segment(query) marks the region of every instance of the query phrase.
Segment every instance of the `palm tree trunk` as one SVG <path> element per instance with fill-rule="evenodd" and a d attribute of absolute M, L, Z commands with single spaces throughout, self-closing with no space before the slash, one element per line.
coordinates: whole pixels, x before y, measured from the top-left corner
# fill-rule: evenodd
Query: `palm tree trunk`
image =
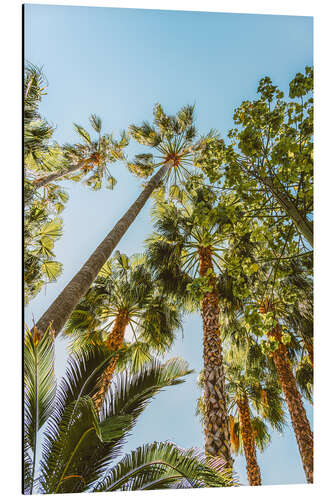
<path fill-rule="evenodd" d="M 240 421 L 240 429 L 242 437 L 243 444 L 245 456 L 247 464 L 247 473 L 248 479 L 250 486 L 254 486 L 261 485 L 261 478 L 260 469 L 257 460 L 255 442 L 252 428 L 251 424 L 249 403 L 246 395 L 244 395 L 237 400 L 237 405 L 239 413 Z"/>
<path fill-rule="evenodd" d="M 313 435 L 302 401 L 301 396 L 297 388 L 296 381 L 293 373 L 286 346 L 281 341 L 281 329 L 279 325 L 267 334 L 274 337 L 278 342 L 278 349 L 273 352 L 272 355 L 278 374 L 280 382 L 290 414 L 292 423 L 301 457 L 307 481 L 313 483 Z"/>
<path fill-rule="evenodd" d="M 86 293 L 93 282 L 96 278 L 98 273 L 109 257 L 121 239 L 133 222 L 154 190 L 160 183 L 168 167 L 168 164 L 162 166 L 154 176 L 150 180 L 136 200 L 117 223 L 106 237 L 89 258 L 79 271 L 66 286 L 36 324 L 37 329 L 43 332 L 51 325 L 52 335 L 57 336 L 81 298 Z"/>
<path fill-rule="evenodd" d="M 78 164 L 80 165 L 75 165 L 67 168 L 50 174 L 34 180 L 33 185 L 37 188 L 43 187 L 61 178 L 78 170 L 82 167 L 82 164 Z"/>
<path fill-rule="evenodd" d="M 118 351 L 123 345 L 124 338 L 126 327 L 129 323 L 128 314 L 125 312 L 120 312 L 116 317 L 114 325 L 106 343 L 108 348 L 113 351 Z M 100 411 L 106 394 L 112 379 L 117 362 L 119 358 L 119 355 L 116 355 L 111 361 L 105 370 L 101 378 L 100 386 L 96 393 L 94 394 L 93 399 L 96 410 L 98 412 Z"/>
<path fill-rule="evenodd" d="M 204 423 L 205 445 L 205 453 L 214 456 L 222 456 L 228 467 L 232 468 L 233 464 L 233 460 L 231 456 L 230 447 L 229 416 L 228 417 L 225 393 L 225 377 L 224 373 L 219 321 L 220 311 L 215 277 L 211 277 L 210 282 L 212 287 L 212 291 L 206 292 L 202 300 L 201 309 L 201 313 L 203 320 L 203 330 L 204 334 L 203 343 L 204 365 L 204 390 L 205 412 Z M 209 269 L 213 270 L 211 250 L 209 247 L 202 247 L 198 249 L 200 268 L 200 276 L 204 277 Z"/>

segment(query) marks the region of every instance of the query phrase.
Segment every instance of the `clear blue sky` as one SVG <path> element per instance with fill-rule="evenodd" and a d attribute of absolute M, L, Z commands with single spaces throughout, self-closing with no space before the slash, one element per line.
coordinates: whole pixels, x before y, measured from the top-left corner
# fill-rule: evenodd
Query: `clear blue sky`
<path fill-rule="evenodd" d="M 25 57 L 34 64 L 42 66 L 49 82 L 48 95 L 42 100 L 41 113 L 56 126 L 55 138 L 60 143 L 76 141 L 72 122 L 87 126 L 89 113 L 101 115 L 105 132 L 112 132 L 116 135 L 130 124 L 151 120 L 153 103 L 160 102 L 168 113 L 175 113 L 182 105 L 196 103 L 197 128 L 203 134 L 213 127 L 224 134 L 233 126 L 233 109 L 244 100 L 255 98 L 258 79 L 267 75 L 286 92 L 291 78 L 307 65 L 313 65 L 313 18 L 303 17 L 164 11 L 128 9 L 25 5 Z M 26 320 L 38 319 L 139 193 L 140 181 L 129 174 L 123 165 L 114 164 L 113 174 L 119 181 L 114 191 L 92 192 L 82 185 L 63 182 L 71 197 L 63 213 L 64 234 L 55 247 L 57 258 L 63 263 L 64 271 L 57 283 L 48 286 L 31 303 L 26 312 Z M 187 383 L 167 390 L 156 398 L 141 418 L 125 449 L 129 450 L 145 442 L 170 439 L 182 447 L 203 446 L 203 438 L 199 418 L 194 416 L 196 400 L 199 394 L 196 379 L 202 367 L 202 329 L 200 316 L 194 314 L 184 322 L 184 340 L 179 337 L 170 355 L 183 356 L 197 373 L 187 378 Z M 271 445 L 258 459 L 264 484 L 281 484 L 306 482 L 293 432 L 289 430 L 282 436 L 274 432 Z M 142 243 L 151 230 L 149 202 L 117 248 L 130 255 L 142 249 Z M 63 341 L 57 339 L 57 371 L 62 373 L 65 358 Z M 241 456 L 235 463 L 241 482 L 247 484 L 245 461 Z M 130 157 L 138 148 L 133 142 L 127 150 Z M 306 404 L 307 412 L 312 424 L 312 409 Z"/>

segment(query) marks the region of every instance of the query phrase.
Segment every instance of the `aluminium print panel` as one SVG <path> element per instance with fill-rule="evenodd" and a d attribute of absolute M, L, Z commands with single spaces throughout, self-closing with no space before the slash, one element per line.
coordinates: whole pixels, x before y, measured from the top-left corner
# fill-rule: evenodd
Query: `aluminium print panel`
<path fill-rule="evenodd" d="M 311 17 L 44 5 L 24 5 L 24 73 L 23 77 L 24 167 L 24 393 L 23 494 L 41 494 L 251 486 L 313 482 L 312 384 L 313 366 L 313 21 Z"/>

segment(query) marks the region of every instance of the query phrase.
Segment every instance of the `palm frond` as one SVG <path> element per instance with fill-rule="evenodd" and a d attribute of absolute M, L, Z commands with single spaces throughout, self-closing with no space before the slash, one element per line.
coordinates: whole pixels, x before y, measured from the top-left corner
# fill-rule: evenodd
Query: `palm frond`
<path fill-rule="evenodd" d="M 31 466 L 26 452 L 25 459 L 27 479 L 31 488 L 34 477 L 37 449 L 37 440 L 38 432 L 50 416 L 54 408 L 55 400 L 56 380 L 54 370 L 54 341 L 48 330 L 45 333 L 41 338 L 26 327 L 24 350 L 24 385 L 25 389 L 24 402 L 24 440 L 27 450 L 29 447 L 32 457 Z M 30 471 L 30 480 L 28 481 L 28 471 Z"/>
<path fill-rule="evenodd" d="M 100 134 L 101 132 L 102 125 L 102 121 L 101 118 L 94 114 L 91 114 L 89 118 L 90 123 L 92 127 L 96 132 Z"/>
<path fill-rule="evenodd" d="M 220 459 L 207 459 L 204 455 L 193 449 L 185 450 L 178 448 L 172 443 L 155 443 L 141 446 L 131 453 L 125 456 L 106 476 L 104 480 L 97 484 L 94 491 L 122 491 L 145 490 L 170 488 L 211 487 L 231 486 L 235 484 L 230 471 L 226 470 L 225 466 Z"/>
<path fill-rule="evenodd" d="M 75 123 L 74 122 L 74 127 L 78 134 L 83 138 L 85 142 L 89 145 L 91 144 L 91 138 L 87 130 L 86 130 L 81 126 Z"/>

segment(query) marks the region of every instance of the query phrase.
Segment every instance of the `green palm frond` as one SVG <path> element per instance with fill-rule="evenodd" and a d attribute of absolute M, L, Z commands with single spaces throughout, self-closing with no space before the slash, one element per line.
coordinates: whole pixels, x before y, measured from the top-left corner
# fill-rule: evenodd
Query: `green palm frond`
<path fill-rule="evenodd" d="M 118 374 L 110 386 L 110 390 L 105 399 L 102 410 L 104 415 L 130 414 L 133 418 L 133 422 L 135 421 L 154 395 L 166 386 L 171 386 L 183 383 L 183 377 L 193 372 L 189 368 L 187 362 L 180 358 L 174 358 L 163 364 L 155 360 L 143 366 L 139 372 L 132 374 L 126 373 Z"/>
<path fill-rule="evenodd" d="M 41 463 L 39 469 L 39 478 L 35 482 L 34 492 L 47 493 L 72 493 L 118 489 L 148 489 L 172 487 L 179 488 L 187 487 L 226 486 L 234 484 L 231 472 L 225 470 L 224 465 L 220 459 L 207 458 L 193 450 L 186 451 L 168 443 L 145 445 L 126 457 L 110 470 L 110 463 L 119 456 L 126 437 L 151 399 L 165 387 L 182 383 L 185 376 L 191 372 L 186 362 L 179 358 L 174 358 L 163 364 L 156 361 L 144 365 L 137 374 L 124 373 L 119 375 L 111 386 L 100 415 L 97 415 L 90 395 L 95 392 L 99 378 L 113 354 L 102 348 L 91 347 L 70 358 L 66 374 L 60 382 L 52 413 L 49 417 L 44 437 Z M 25 493 L 32 493 L 34 472 L 27 439 L 25 439 Z M 44 338 L 38 340 L 36 335 L 32 340 L 34 346 L 38 345 L 42 352 Z M 48 367 L 53 371 L 53 357 Z"/>
<path fill-rule="evenodd" d="M 142 446 L 124 457 L 106 476 L 104 480 L 95 487 L 94 491 L 124 491 L 162 489 L 167 488 L 193 488 L 231 486 L 235 484 L 230 471 L 226 470 L 224 465 L 220 459 L 208 459 L 194 450 L 185 450 L 178 448 L 172 443 L 154 443 Z"/>
<path fill-rule="evenodd" d="M 144 365 L 152 361 L 153 357 L 150 344 L 137 339 L 136 341 L 129 344 L 126 344 L 124 352 L 122 356 L 120 356 L 117 362 L 117 371 L 122 371 L 128 369 L 130 373 L 135 373 L 141 370 Z"/>
<path fill-rule="evenodd" d="M 56 386 L 56 381 L 53 367 L 54 357 L 54 342 L 48 331 L 39 340 L 27 327 L 25 338 L 24 361 L 25 410 L 25 421 L 29 446 L 33 448 L 35 444 L 36 435 L 38 431 L 44 424 L 49 417 L 53 409 Z"/>
<path fill-rule="evenodd" d="M 130 136 L 134 138 L 138 143 L 149 146 L 154 147 L 158 146 L 162 140 L 161 136 L 157 132 L 154 127 L 150 126 L 149 122 L 144 122 L 140 127 L 133 124 L 129 126 L 129 132 Z"/>
<path fill-rule="evenodd" d="M 141 153 L 136 155 L 133 161 L 128 162 L 127 167 L 136 175 L 143 177 L 148 177 L 159 167 L 163 165 L 167 165 L 167 169 L 163 183 L 164 188 L 169 191 L 170 186 L 179 185 L 188 178 L 191 174 L 193 163 L 194 154 L 200 150 L 202 141 L 198 144 L 193 144 L 197 133 L 194 124 L 194 106 L 183 106 L 176 116 L 166 114 L 159 102 L 154 106 L 153 113 L 154 120 L 152 125 L 147 122 L 143 122 L 141 127 L 133 124 L 129 126 L 129 133 L 138 143 L 149 147 L 154 150 L 146 153 Z"/>
<path fill-rule="evenodd" d="M 43 95 L 46 95 L 47 82 L 45 76 L 40 68 L 26 61 L 24 72 L 24 153 L 24 157 L 31 155 L 34 159 L 42 151 L 47 151 L 48 147 L 48 143 L 54 131 L 54 127 L 41 117 L 39 111 L 39 106 Z"/>
<path fill-rule="evenodd" d="M 33 474 L 34 476 L 33 469 L 33 463 L 32 459 L 30 455 L 30 447 L 27 438 L 27 433 L 26 431 L 24 436 L 23 463 L 23 488 L 24 494 L 31 494 L 33 487 L 33 480 L 34 482 Z"/>
<path fill-rule="evenodd" d="M 138 417 L 145 408 L 152 397 L 164 387 L 183 382 L 182 377 L 191 372 L 186 363 L 179 359 L 171 360 L 163 365 L 159 363 L 153 363 L 148 367 L 144 367 L 139 374 L 132 376 L 126 373 L 119 375 L 110 391 L 100 416 L 96 414 L 90 395 L 94 391 L 98 377 L 106 362 L 110 360 L 101 349 L 90 349 L 90 355 L 83 353 L 79 356 L 72 357 L 66 376 L 61 382 L 53 417 L 46 428 L 41 467 L 41 485 L 43 493 L 58 493 L 87 491 L 103 473 L 107 464 L 119 454 L 126 435 L 133 427 Z"/>
<path fill-rule="evenodd" d="M 271 439 L 270 435 L 268 431 L 268 428 L 265 422 L 257 416 L 256 416 L 251 419 L 251 425 L 254 435 L 256 448 L 257 447 L 262 453 L 269 444 L 271 440 Z"/>
<path fill-rule="evenodd" d="M 101 133 L 102 123 L 102 119 L 94 114 L 91 114 L 89 118 L 90 123 L 92 127 L 97 133 Z"/>
<path fill-rule="evenodd" d="M 54 493 L 57 488 L 60 492 L 73 491 L 73 481 L 62 483 L 69 469 L 71 472 L 75 464 L 80 461 L 84 454 L 91 454 L 91 450 L 98 446 L 102 439 L 101 429 L 90 396 L 95 393 L 101 375 L 114 354 L 101 347 L 88 347 L 83 351 L 70 357 L 65 377 L 62 378 L 59 384 L 53 412 L 48 422 L 44 435 L 43 450 L 41 464 L 41 487 L 44 492 Z M 75 488 L 83 488 L 83 483 L 91 480 L 86 477 L 83 482 L 76 478 Z M 68 463 L 68 468 L 64 471 Z"/>
<path fill-rule="evenodd" d="M 24 350 L 24 385 L 25 389 L 24 402 L 24 432 L 25 454 L 24 458 L 25 486 L 30 488 L 30 495 L 32 491 L 36 465 L 37 443 L 38 432 L 48 419 L 52 413 L 54 407 L 55 401 L 56 380 L 54 370 L 54 342 L 48 331 L 40 338 L 26 327 Z M 31 453 L 31 459 L 28 453 Z"/>
<path fill-rule="evenodd" d="M 91 398 L 82 396 L 78 401 L 67 406 L 61 422 L 57 448 L 52 451 L 56 454 L 56 460 L 48 460 L 48 470 L 43 469 L 43 475 L 42 488 L 45 493 L 70 492 L 83 491 L 97 479 L 108 461 L 112 459 L 114 450 L 113 446 L 114 442 L 122 438 L 131 423 L 131 417 L 126 415 L 110 417 L 99 423 Z M 93 455 L 93 463 L 88 464 Z"/>
<path fill-rule="evenodd" d="M 295 375 L 297 384 L 303 396 L 313 405 L 313 368 L 310 361 L 307 356 L 302 358 L 297 364 L 295 370 Z"/>
<path fill-rule="evenodd" d="M 87 130 L 83 129 L 85 128 L 75 123 L 73 125 L 76 131 L 80 136 L 80 137 L 84 139 L 85 142 L 89 145 L 91 145 L 91 138 Z"/>

